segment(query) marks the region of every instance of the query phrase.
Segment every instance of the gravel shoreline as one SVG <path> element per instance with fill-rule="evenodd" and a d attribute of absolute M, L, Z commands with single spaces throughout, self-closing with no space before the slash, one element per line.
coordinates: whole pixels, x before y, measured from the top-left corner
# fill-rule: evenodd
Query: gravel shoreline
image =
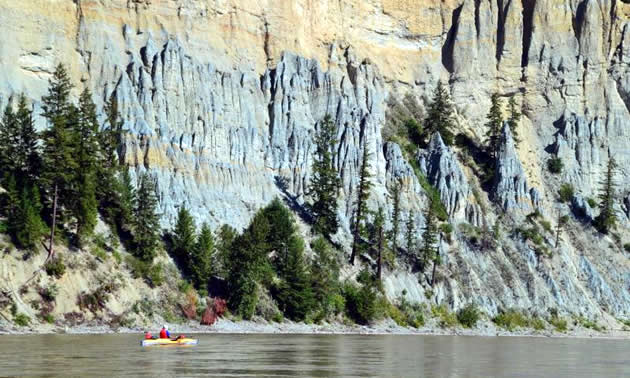
<path fill-rule="evenodd" d="M 584 328 L 575 328 L 565 332 L 558 332 L 550 330 L 538 331 L 531 329 L 521 329 L 513 331 L 509 331 L 498 328 L 491 322 L 480 322 L 476 328 L 468 329 L 459 327 L 446 329 L 431 325 L 417 329 L 397 326 L 393 321 L 384 321 L 370 326 L 346 325 L 340 323 L 324 324 L 319 325 L 288 322 L 276 323 L 261 321 L 236 321 L 221 319 L 211 326 L 202 326 L 197 323 L 179 324 L 169 324 L 169 330 L 174 334 L 284 334 L 307 335 L 403 335 L 430 336 L 464 336 L 501 337 L 505 336 L 520 337 L 594 338 L 601 339 L 621 339 L 630 340 L 630 332 L 621 330 L 609 330 L 600 332 Z M 146 328 L 154 332 L 159 330 L 161 324 L 155 324 L 150 326 L 138 328 L 113 328 L 108 325 L 80 325 L 72 327 L 62 327 L 51 325 L 41 325 L 30 328 L 20 328 L 0 326 L 0 334 L 20 335 L 37 334 L 72 334 L 77 335 L 122 333 L 127 334 L 143 333 Z"/>

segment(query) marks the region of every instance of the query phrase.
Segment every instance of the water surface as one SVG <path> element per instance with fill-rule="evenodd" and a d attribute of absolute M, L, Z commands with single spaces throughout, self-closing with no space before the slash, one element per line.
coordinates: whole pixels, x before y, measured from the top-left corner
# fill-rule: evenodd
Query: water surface
<path fill-rule="evenodd" d="M 195 335 L 200 345 L 192 347 L 162 347 L 142 348 L 139 344 L 141 335 L 50 335 L 0 336 L 0 376 L 147 376 L 297 376 L 416 377 L 423 376 L 456 377 L 538 377 L 542 376 L 563 377 L 630 377 L 630 340 L 557 339 L 541 338 L 435 336 L 287 335 L 209 335 Z"/>

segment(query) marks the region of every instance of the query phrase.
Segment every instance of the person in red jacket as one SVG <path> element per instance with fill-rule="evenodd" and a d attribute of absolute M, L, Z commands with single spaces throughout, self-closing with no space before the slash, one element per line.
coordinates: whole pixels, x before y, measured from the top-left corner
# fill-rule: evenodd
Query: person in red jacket
<path fill-rule="evenodd" d="M 160 338 L 163 339 L 170 338 L 170 333 L 168 330 L 168 329 L 167 325 L 163 325 L 163 327 L 160 332 Z"/>
<path fill-rule="evenodd" d="M 150 331 L 147 330 L 145 333 L 145 339 L 149 340 L 153 338 L 152 333 L 151 335 Z"/>

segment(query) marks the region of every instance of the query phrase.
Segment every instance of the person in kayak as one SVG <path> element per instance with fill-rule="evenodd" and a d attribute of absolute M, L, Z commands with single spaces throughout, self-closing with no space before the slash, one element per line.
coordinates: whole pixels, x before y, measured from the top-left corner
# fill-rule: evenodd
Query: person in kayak
<path fill-rule="evenodd" d="M 153 338 L 152 333 L 151 335 L 150 331 L 147 330 L 145 333 L 145 339 L 149 340 Z"/>
<path fill-rule="evenodd" d="M 160 338 L 163 339 L 170 338 L 170 332 L 168 331 L 168 327 L 167 325 L 163 325 L 163 327 L 160 332 Z"/>

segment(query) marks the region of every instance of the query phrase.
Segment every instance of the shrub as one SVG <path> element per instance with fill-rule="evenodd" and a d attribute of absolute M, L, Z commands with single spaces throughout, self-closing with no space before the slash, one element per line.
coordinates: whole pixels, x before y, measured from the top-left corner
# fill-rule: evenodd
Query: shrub
<path fill-rule="evenodd" d="M 61 255 L 57 255 L 59 256 L 50 260 L 44 265 L 44 269 L 49 276 L 53 276 L 56 278 L 61 278 L 65 273 L 66 267 L 64 263 Z"/>
<path fill-rule="evenodd" d="M 550 233 L 553 231 L 552 226 L 550 222 L 546 220 L 542 220 L 541 219 L 540 224 L 546 232 Z"/>
<path fill-rule="evenodd" d="M 25 327 L 29 325 L 31 320 L 27 315 L 22 313 L 19 313 L 14 316 L 14 321 L 16 325 L 23 327 Z"/>
<path fill-rule="evenodd" d="M 163 284 L 165 280 L 165 276 L 163 270 L 163 266 L 156 263 L 150 268 L 146 278 L 148 282 L 147 283 L 152 287 L 158 287 Z"/>
<path fill-rule="evenodd" d="M 108 256 L 104 249 L 103 250 L 100 246 L 96 246 L 91 249 L 92 256 L 93 254 L 94 256 L 102 261 L 106 261 L 108 257 Z"/>
<path fill-rule="evenodd" d="M 343 288 L 343 294 L 345 299 L 347 315 L 356 322 L 360 324 L 367 324 L 374 319 L 377 311 L 376 301 L 377 299 L 377 293 L 371 285 L 365 284 L 360 287 L 350 283 L 346 283 Z"/>
<path fill-rule="evenodd" d="M 55 299 L 57 295 L 59 290 L 56 284 L 52 284 L 44 288 L 41 288 L 39 291 L 40 296 L 46 301 L 49 302 L 53 302 Z"/>
<path fill-rule="evenodd" d="M 540 318 L 536 317 L 534 317 L 531 321 L 531 327 L 538 331 L 543 330 L 546 328 L 545 322 Z"/>
<path fill-rule="evenodd" d="M 555 327 L 556 331 L 561 332 L 565 332 L 567 329 L 567 321 L 564 319 L 558 316 L 552 316 L 549 322 L 549 323 Z"/>
<path fill-rule="evenodd" d="M 433 316 L 439 319 L 439 323 L 440 327 L 445 328 L 449 328 L 454 327 L 457 323 L 457 318 L 455 314 L 449 311 L 445 304 L 437 306 L 433 306 L 431 310 Z"/>
<path fill-rule="evenodd" d="M 625 243 L 623 246 L 623 248 L 625 251 L 630 253 L 630 243 Z"/>
<path fill-rule="evenodd" d="M 559 201 L 562 203 L 567 203 L 571 201 L 573 199 L 574 195 L 574 188 L 571 184 L 565 183 L 563 184 L 562 184 L 558 192 L 559 197 Z"/>
<path fill-rule="evenodd" d="M 502 312 L 494 318 L 492 320 L 495 324 L 502 328 L 512 331 L 517 328 L 521 327 L 525 327 L 529 326 L 529 320 L 525 314 L 513 309 L 512 309 Z"/>
<path fill-rule="evenodd" d="M 53 324 L 55 321 L 54 316 L 51 314 L 50 313 L 42 315 L 42 320 L 50 324 Z"/>
<path fill-rule="evenodd" d="M 562 172 L 563 168 L 563 163 L 560 157 L 551 157 L 547 162 L 547 166 L 549 171 L 554 174 L 558 174 Z"/>
<path fill-rule="evenodd" d="M 122 261 L 122 257 L 120 253 L 118 251 L 114 250 L 112 253 L 112 255 L 117 264 L 120 264 Z"/>
<path fill-rule="evenodd" d="M 460 324 L 466 328 L 474 328 L 480 317 L 480 313 L 477 307 L 473 304 L 469 304 L 457 312 L 457 319 Z"/>
<path fill-rule="evenodd" d="M 592 208 L 596 208 L 597 207 L 597 203 L 595 199 L 591 197 L 588 197 L 587 200 L 588 205 Z"/>

